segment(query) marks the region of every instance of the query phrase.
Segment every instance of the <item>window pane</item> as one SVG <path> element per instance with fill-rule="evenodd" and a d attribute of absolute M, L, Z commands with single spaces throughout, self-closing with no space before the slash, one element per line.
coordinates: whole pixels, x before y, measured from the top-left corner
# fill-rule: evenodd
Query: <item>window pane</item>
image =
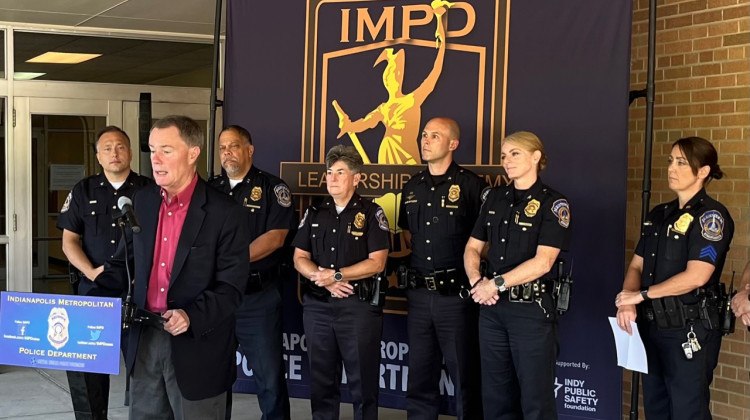
<path fill-rule="evenodd" d="M 7 291 L 7 244 L 0 244 L 0 291 Z"/>
<path fill-rule="evenodd" d="M 71 35 L 14 31 L 14 79 L 50 80 L 173 86 L 189 87 L 210 87 L 212 72 L 213 46 L 209 44 Z M 35 58 L 40 59 L 43 53 L 64 53 L 93 54 L 98 56 L 76 64 L 67 64 L 44 62 L 27 62 Z"/>
<path fill-rule="evenodd" d="M 0 177 L 3 181 L 0 184 L 0 235 L 5 235 L 7 231 L 6 202 L 6 181 L 8 177 L 6 172 L 7 168 L 6 161 L 5 146 L 7 135 L 6 137 L 5 102 L 5 98 L 0 98 Z"/>
<path fill-rule="evenodd" d="M 32 118 L 32 251 L 33 292 L 67 294 L 71 292 L 68 274 L 68 261 L 61 248 L 61 231 L 56 228 L 57 219 L 61 208 L 71 188 L 78 180 L 65 177 L 65 182 L 61 181 L 61 177 L 56 175 L 64 172 L 78 174 L 82 177 L 91 175 L 100 171 L 94 150 L 96 133 L 106 125 L 106 118 L 99 116 L 84 116 L 39 115 L 35 114 Z"/>
<path fill-rule="evenodd" d="M 5 74 L 5 32 L 4 30 L 0 30 L 0 79 L 4 79 L 6 77 Z"/>

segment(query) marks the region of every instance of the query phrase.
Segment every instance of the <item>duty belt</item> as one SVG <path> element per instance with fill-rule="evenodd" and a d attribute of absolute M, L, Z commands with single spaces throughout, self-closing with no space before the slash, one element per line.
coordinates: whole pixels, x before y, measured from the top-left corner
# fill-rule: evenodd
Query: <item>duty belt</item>
<path fill-rule="evenodd" d="M 437 270 L 427 275 L 422 275 L 413 270 L 409 270 L 409 283 L 412 288 L 425 288 L 431 291 L 437 291 L 443 295 L 450 296 L 458 296 L 462 298 L 466 298 L 470 296 L 470 285 L 463 269 L 449 268 L 450 269 Z"/>
<path fill-rule="evenodd" d="M 679 298 L 673 297 L 666 297 L 643 303 L 641 311 L 644 319 L 651 322 L 655 322 L 659 329 L 663 329 L 684 328 L 687 324 L 692 323 L 698 320 L 706 321 L 706 327 L 717 330 L 720 308 L 715 305 L 701 305 L 700 303 L 688 304 L 683 303 Z"/>
<path fill-rule="evenodd" d="M 370 278 L 348 282 L 353 288 L 353 292 L 351 296 L 357 296 L 360 301 L 368 301 L 372 300 L 376 291 L 375 284 L 376 279 Z M 305 280 L 303 293 L 308 294 L 318 300 L 326 302 L 330 302 L 332 298 L 331 294 L 326 288 L 317 286 L 308 280 Z"/>
<path fill-rule="evenodd" d="M 507 291 L 510 302 L 527 303 L 532 303 L 544 293 L 552 293 L 552 292 L 556 286 L 555 281 L 550 279 L 539 279 L 520 285 L 510 287 Z"/>

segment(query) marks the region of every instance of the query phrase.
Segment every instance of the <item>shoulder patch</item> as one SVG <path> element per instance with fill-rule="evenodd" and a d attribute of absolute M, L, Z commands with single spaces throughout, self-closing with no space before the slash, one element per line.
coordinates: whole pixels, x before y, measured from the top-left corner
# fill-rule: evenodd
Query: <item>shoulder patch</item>
<path fill-rule="evenodd" d="M 483 204 L 485 202 L 490 191 L 492 187 L 488 186 L 484 188 L 481 193 L 481 200 Z"/>
<path fill-rule="evenodd" d="M 304 225 L 308 216 L 309 212 L 309 208 L 307 209 L 306 209 L 304 214 L 302 218 L 298 227 L 298 229 L 302 228 Z"/>
<path fill-rule="evenodd" d="M 724 219 L 719 211 L 715 210 L 710 210 L 703 213 L 700 217 L 701 233 L 704 238 L 711 241 L 719 241 L 723 239 Z"/>
<path fill-rule="evenodd" d="M 292 203 L 291 197 L 291 193 L 288 187 L 284 184 L 279 184 L 274 187 L 274 191 L 276 195 L 278 204 L 284 207 L 290 207 Z"/>
<path fill-rule="evenodd" d="M 378 208 L 377 213 L 376 211 L 376 216 L 379 226 L 380 229 L 386 231 L 390 231 L 389 224 L 384 212 L 382 208 Z"/>
<path fill-rule="evenodd" d="M 69 209 L 70 203 L 72 199 L 72 191 L 70 191 L 62 207 L 60 212 L 63 213 L 67 212 Z"/>
<path fill-rule="evenodd" d="M 562 227 L 567 228 L 569 227 L 570 219 L 570 210 L 569 205 L 566 199 L 557 199 L 553 204 L 551 208 L 552 213 L 558 218 L 558 222 Z"/>

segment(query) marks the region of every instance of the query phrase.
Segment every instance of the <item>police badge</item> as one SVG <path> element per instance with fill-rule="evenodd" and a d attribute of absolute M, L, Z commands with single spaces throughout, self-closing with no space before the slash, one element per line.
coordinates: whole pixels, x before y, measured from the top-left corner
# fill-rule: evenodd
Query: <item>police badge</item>
<path fill-rule="evenodd" d="M 63 307 L 53 307 L 48 317 L 48 325 L 49 325 L 47 338 L 49 342 L 54 348 L 58 350 L 64 346 L 65 346 L 69 339 L 68 328 L 69 324 L 69 320 L 67 312 Z"/>
<path fill-rule="evenodd" d="M 252 188 L 251 192 L 250 197 L 252 201 L 258 201 L 261 199 L 262 193 L 262 189 L 258 186 L 256 186 Z"/>
<path fill-rule="evenodd" d="M 357 229 L 363 229 L 365 224 L 365 216 L 363 213 L 359 212 L 355 215 L 354 222 L 353 221 L 354 225 Z"/>
<path fill-rule="evenodd" d="M 690 225 L 694 219 L 693 216 L 688 213 L 683 213 L 679 218 L 673 225 L 673 229 L 675 232 L 685 235 Z"/>
<path fill-rule="evenodd" d="M 534 217 L 540 207 L 540 202 L 535 199 L 530 200 L 524 210 L 524 214 L 528 217 Z"/>
<path fill-rule="evenodd" d="M 449 189 L 448 198 L 450 202 L 456 202 L 460 197 L 460 188 L 459 186 L 454 184 Z"/>

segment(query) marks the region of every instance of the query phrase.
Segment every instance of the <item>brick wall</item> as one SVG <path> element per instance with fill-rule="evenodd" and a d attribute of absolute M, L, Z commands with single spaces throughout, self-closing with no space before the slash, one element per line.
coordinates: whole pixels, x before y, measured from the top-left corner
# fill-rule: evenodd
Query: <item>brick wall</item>
<path fill-rule="evenodd" d="M 749 258 L 750 202 L 750 0 L 659 0 L 657 11 L 657 29 L 651 207 L 659 203 L 676 198 L 668 188 L 666 180 L 666 161 L 672 142 L 682 137 L 696 135 L 709 139 L 718 148 L 720 165 L 727 177 L 712 182 L 706 189 L 709 194 L 727 206 L 735 221 L 735 235 L 721 280 L 728 283 L 733 269 L 737 271 L 737 279 Z M 750 335 L 739 321 L 737 332 L 724 338 L 719 365 L 716 369 L 712 389 L 712 412 L 715 420 L 750 418 L 750 382 L 747 375 L 750 364 Z M 639 235 L 641 212 L 646 104 L 645 99 L 639 99 L 630 107 L 626 260 L 628 264 Z M 631 89 L 646 88 L 648 45 L 648 0 L 634 0 L 631 54 Z M 623 371 L 623 418 L 628 418 L 630 406 L 631 372 Z M 641 406 L 640 419 L 644 418 Z"/>

